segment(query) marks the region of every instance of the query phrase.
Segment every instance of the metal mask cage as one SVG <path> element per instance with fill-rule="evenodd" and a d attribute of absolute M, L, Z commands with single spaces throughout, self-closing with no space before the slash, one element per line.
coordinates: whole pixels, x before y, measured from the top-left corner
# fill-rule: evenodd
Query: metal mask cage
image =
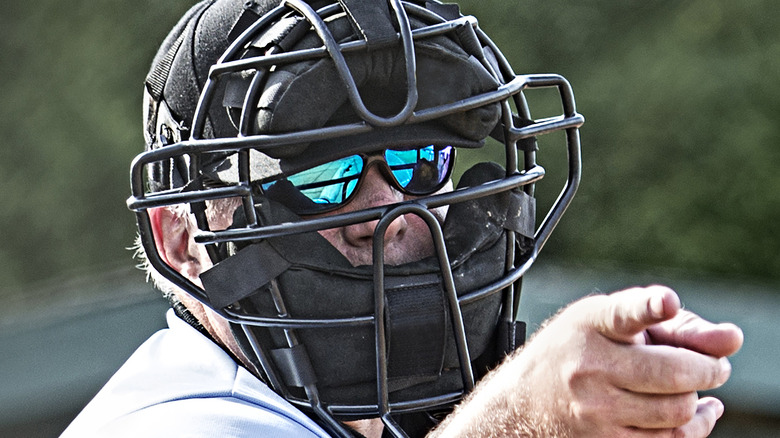
<path fill-rule="evenodd" d="M 344 318 L 322 319 L 299 318 L 287 314 L 280 297 L 277 317 L 264 317 L 240 312 L 229 306 L 213 309 L 223 317 L 243 327 L 264 370 L 267 384 L 298 406 L 311 408 L 334 434 L 349 436 L 333 415 L 367 412 L 377 413 L 394 435 L 405 436 L 390 414 L 452 404 L 473 388 L 475 380 L 460 312 L 462 306 L 496 293 L 503 293 L 502 321 L 514 321 L 519 303 L 519 281 L 534 261 L 573 198 L 580 180 L 581 163 L 579 131 L 584 119 L 576 110 L 572 89 L 567 80 L 558 75 L 516 75 L 497 47 L 478 26 L 475 18 L 467 16 L 448 20 L 416 4 L 395 0 L 389 0 L 399 28 L 396 40 L 386 44 L 401 44 L 406 55 L 407 96 L 403 109 L 388 118 L 372 114 L 363 102 L 344 58 L 346 52 L 366 50 L 366 40 L 338 43 L 328 34 L 324 19 L 343 11 L 338 3 L 316 11 L 300 0 L 286 0 L 243 32 L 212 67 L 201 94 L 188 139 L 143 152 L 131 164 L 131 196 L 126 203 L 136 214 L 141 241 L 150 264 L 175 285 L 212 308 L 204 290 L 167 264 L 156 247 L 148 209 L 189 203 L 201 231 L 193 237 L 197 243 L 205 245 L 215 263 L 220 261 L 218 245 L 228 242 L 257 242 L 269 238 L 341 227 L 355 223 L 378 220 L 374 238 L 374 314 Z M 381 127 L 420 123 L 497 102 L 501 105 L 500 127 L 494 134 L 505 146 L 505 177 L 480 185 L 403 202 L 349 213 L 279 224 L 260 224 L 254 206 L 261 200 L 252 188 L 253 176 L 250 170 L 250 150 L 270 151 L 296 143 L 355 135 Z M 417 214 L 427 223 L 432 235 L 457 343 L 464 391 L 402 404 L 392 404 L 388 397 L 385 329 L 383 243 L 384 231 L 393 220 L 402 214 Z M 544 176 L 544 169 L 537 164 L 534 137 L 565 130 L 568 155 L 568 178 L 559 196 L 534 233 L 532 250 L 520 258 L 514 232 L 507 231 L 506 263 L 504 275 L 488 285 L 472 291 L 456 291 L 441 225 L 429 210 L 504 192 L 519 190 L 533 196 L 534 184 Z M 243 106 L 238 137 L 206 138 L 207 114 L 220 82 L 228 74 L 266 69 L 276 65 L 324 57 L 332 59 L 349 94 L 350 101 L 361 122 L 278 134 L 251 134 L 249 120 L 258 91 L 255 85 L 250 87 Z M 290 395 L 272 369 L 266 354 L 247 328 L 252 326 L 278 328 L 288 332 L 290 346 L 295 347 L 295 330 L 323 327 L 373 326 L 375 334 L 378 401 L 372 406 L 343 406 L 325 405 L 319 400 L 316 387 L 306 388 L 306 398 L 299 399 Z M 471 35 L 479 48 L 482 64 L 501 83 L 495 90 L 422 110 L 415 110 L 417 99 L 414 57 L 414 41 L 453 32 Z M 292 10 L 306 18 L 323 41 L 319 48 L 241 59 L 244 48 L 273 23 Z M 218 231 L 210 230 L 205 213 L 205 201 L 240 197 L 247 226 Z M 213 154 L 237 154 L 239 158 L 239 184 L 222 187 L 206 187 L 203 183 L 202 161 Z M 557 88 L 562 110 L 559 116 L 534 120 L 523 96 L 524 89 Z M 183 186 L 153 192 L 147 185 L 148 168 L 159 163 L 171 163 L 182 170 Z M 408 15 L 432 24 L 418 29 L 410 28 Z M 496 57 L 490 63 L 481 51 L 484 46 Z"/>

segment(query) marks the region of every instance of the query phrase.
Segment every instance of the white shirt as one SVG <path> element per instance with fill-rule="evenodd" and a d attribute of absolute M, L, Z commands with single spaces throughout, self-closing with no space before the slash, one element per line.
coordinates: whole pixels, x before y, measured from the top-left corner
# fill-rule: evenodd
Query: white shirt
<path fill-rule="evenodd" d="M 309 418 L 278 395 L 236 362 L 216 344 L 180 319 L 171 310 L 166 314 L 169 328 L 155 333 L 133 354 L 63 433 L 62 438 L 104 437 L 329 437 L 327 433 Z"/>

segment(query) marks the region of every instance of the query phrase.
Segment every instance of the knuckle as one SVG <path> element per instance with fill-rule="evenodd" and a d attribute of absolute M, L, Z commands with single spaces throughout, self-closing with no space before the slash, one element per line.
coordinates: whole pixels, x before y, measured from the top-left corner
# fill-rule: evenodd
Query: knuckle
<path fill-rule="evenodd" d="M 643 419 L 648 425 L 652 424 L 654 427 L 663 428 L 667 433 L 671 433 L 674 429 L 686 425 L 692 421 L 696 413 L 697 397 L 696 393 L 659 396 L 643 410 Z"/>
<path fill-rule="evenodd" d="M 729 378 L 731 374 L 731 365 L 728 359 L 724 357 L 719 359 L 716 364 L 713 371 L 713 375 L 712 386 L 713 388 L 718 387 L 724 384 Z"/>
<path fill-rule="evenodd" d="M 698 395 L 694 392 L 683 394 L 677 396 L 673 398 L 667 410 L 670 414 L 669 418 L 675 423 L 675 426 L 679 426 L 687 424 L 693 420 L 697 410 Z"/>
<path fill-rule="evenodd" d="M 569 413 L 572 417 L 590 424 L 598 424 L 609 423 L 616 410 L 615 402 L 617 395 L 614 388 L 604 385 L 600 372 L 592 369 L 587 370 L 580 368 L 570 376 L 569 381 L 572 397 L 568 404 Z"/>
<path fill-rule="evenodd" d="M 670 389 L 677 389 L 685 391 L 695 389 L 702 390 L 715 388 L 723 384 L 728 377 L 728 373 L 724 373 L 723 368 L 717 360 L 713 358 L 707 358 L 703 360 L 698 359 L 694 360 L 677 361 L 673 372 L 669 372 L 665 373 L 668 379 Z"/>
<path fill-rule="evenodd" d="M 685 369 L 680 369 L 675 372 L 669 373 L 667 374 L 670 382 L 670 388 L 676 389 L 685 386 L 690 382 L 693 377 L 691 372 L 693 371 L 688 368 L 683 368 Z"/>
<path fill-rule="evenodd" d="M 721 385 L 722 376 L 722 372 L 719 366 L 712 366 L 706 384 L 707 385 L 706 389 L 713 388 Z"/>
<path fill-rule="evenodd" d="M 574 364 L 572 364 L 568 371 L 568 384 L 574 394 L 587 394 L 601 392 L 607 380 L 607 373 L 610 368 L 609 364 L 605 364 L 602 356 L 590 354 L 585 354 Z"/>
<path fill-rule="evenodd" d="M 614 411 L 609 406 L 605 398 L 592 398 L 578 399 L 569 403 L 569 415 L 580 423 L 593 425 L 608 424 L 612 421 L 610 413 Z"/>
<path fill-rule="evenodd" d="M 716 420 L 715 416 L 702 415 L 698 412 L 696 403 L 697 397 L 695 392 L 692 397 L 693 413 L 688 420 L 688 421 L 672 429 L 672 437 L 677 438 L 696 438 L 705 437 L 709 435 L 713 428 Z"/>
<path fill-rule="evenodd" d="M 716 388 L 724 384 L 730 374 L 730 367 L 724 366 L 720 360 L 713 358 L 707 358 L 706 362 L 700 363 L 696 367 L 692 366 L 683 374 L 687 375 L 687 378 L 698 383 L 698 389 L 703 390 Z M 684 381 L 679 383 L 685 383 Z"/>

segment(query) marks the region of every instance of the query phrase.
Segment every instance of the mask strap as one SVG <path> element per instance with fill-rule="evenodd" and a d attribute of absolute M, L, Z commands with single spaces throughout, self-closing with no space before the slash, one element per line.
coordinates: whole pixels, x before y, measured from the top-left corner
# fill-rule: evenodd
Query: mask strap
<path fill-rule="evenodd" d="M 392 22 L 386 1 L 362 0 L 339 0 L 339 2 L 349 16 L 353 25 L 355 32 L 363 36 L 369 48 L 393 42 L 397 39 L 397 35 L 396 30 L 392 27 Z"/>
<path fill-rule="evenodd" d="M 386 298 L 387 304 L 385 316 L 386 332 L 388 348 L 388 364 L 389 392 L 427 380 L 434 380 L 441 372 L 444 359 L 444 349 L 448 316 L 447 307 L 440 280 L 437 275 L 429 275 L 402 277 L 385 277 Z"/>
<path fill-rule="evenodd" d="M 259 288 L 268 284 L 289 268 L 291 264 L 278 253 L 268 242 L 262 242 L 250 245 L 224 260 L 200 275 L 207 296 L 212 307 L 216 309 L 221 309 L 252 294 Z"/>

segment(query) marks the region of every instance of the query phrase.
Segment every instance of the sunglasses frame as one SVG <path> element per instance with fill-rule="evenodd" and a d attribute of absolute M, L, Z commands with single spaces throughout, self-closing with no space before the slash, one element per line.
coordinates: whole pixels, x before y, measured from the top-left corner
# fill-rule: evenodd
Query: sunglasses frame
<path fill-rule="evenodd" d="M 434 149 L 437 154 L 446 149 L 450 148 L 450 155 L 444 176 L 432 189 L 423 192 L 410 190 L 402 186 L 387 160 L 386 154 L 388 150 L 401 152 L 408 151 L 419 151 L 430 146 L 438 147 L 433 144 L 428 146 L 406 149 L 387 148 L 370 154 L 360 153 L 351 155 L 317 165 L 299 172 L 275 178 L 269 181 L 258 182 L 258 186 L 264 194 L 270 185 L 279 181 L 286 180 L 298 174 L 326 164 L 334 163 L 349 158 L 357 156 L 362 159 L 363 166 L 357 177 L 357 182 L 348 195 L 343 196 L 343 201 L 336 203 L 318 203 L 305 195 L 309 199 L 316 205 L 322 207 L 312 211 L 306 210 L 297 211 L 290 207 L 295 213 L 301 216 L 311 216 L 331 212 L 345 206 L 352 201 L 364 182 L 366 174 L 372 166 L 377 165 L 380 172 L 390 186 L 406 195 L 415 196 L 427 196 L 435 193 L 442 189 L 449 182 L 453 172 L 457 155 L 455 146 L 447 145 L 438 150 Z M 300 185 L 293 185 L 302 195 L 304 189 L 322 187 L 333 184 L 347 184 L 356 178 L 353 177 L 343 177 L 325 181 L 317 181 Z M 277 200 L 283 204 L 285 202 Z"/>

